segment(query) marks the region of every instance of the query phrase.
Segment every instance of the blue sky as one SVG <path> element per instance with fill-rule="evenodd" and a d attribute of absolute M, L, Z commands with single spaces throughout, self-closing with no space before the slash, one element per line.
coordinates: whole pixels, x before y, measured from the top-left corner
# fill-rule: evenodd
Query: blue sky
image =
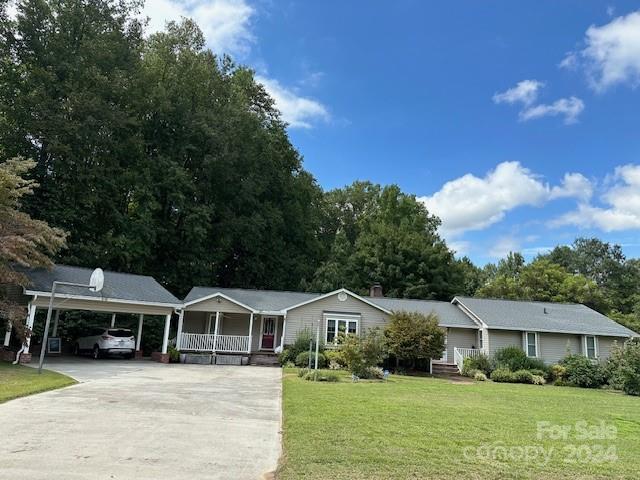
<path fill-rule="evenodd" d="M 417 196 L 443 220 L 442 234 L 457 251 L 483 264 L 516 249 L 530 256 L 551 246 L 570 243 L 576 236 L 592 235 L 621 244 L 629 257 L 640 255 L 640 3 L 566 1 L 494 2 L 352 1 L 148 0 L 144 13 L 150 17 L 149 31 L 160 28 L 165 20 L 191 15 L 200 24 L 213 51 L 230 53 L 238 62 L 252 66 L 288 121 L 291 139 L 304 157 L 306 166 L 325 189 L 340 187 L 359 179 L 385 184 L 396 183 Z"/>

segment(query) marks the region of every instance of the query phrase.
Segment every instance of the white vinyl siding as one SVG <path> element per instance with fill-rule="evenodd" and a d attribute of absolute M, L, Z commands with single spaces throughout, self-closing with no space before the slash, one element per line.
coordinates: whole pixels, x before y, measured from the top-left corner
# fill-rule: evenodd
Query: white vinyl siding
<path fill-rule="evenodd" d="M 326 327 L 325 316 L 333 314 L 359 315 L 358 333 L 362 333 L 371 328 L 384 327 L 388 320 L 388 315 L 382 311 L 350 295 L 343 301 L 338 300 L 338 293 L 317 301 L 312 302 L 291 310 L 287 314 L 285 337 L 285 344 L 290 344 L 294 342 L 299 332 L 306 328 L 315 335 L 320 322 L 320 337 L 325 339 Z"/>
<path fill-rule="evenodd" d="M 447 341 L 447 361 L 452 364 L 454 360 L 454 348 L 471 348 L 473 347 L 478 348 L 477 335 L 477 329 L 448 328 Z"/>
<path fill-rule="evenodd" d="M 581 335 L 575 335 L 563 334 L 540 332 L 538 335 L 539 349 L 540 347 L 539 355 L 547 364 L 556 363 L 563 359 L 568 354 L 580 354 L 582 350 L 581 343 Z"/>
<path fill-rule="evenodd" d="M 508 346 L 517 346 L 521 348 L 523 345 L 522 332 L 513 330 L 503 330 L 489 329 L 489 347 L 490 355 L 493 355 L 496 351 Z"/>
<path fill-rule="evenodd" d="M 627 338 L 621 337 L 606 337 L 598 336 L 597 340 L 598 358 L 601 360 L 605 360 L 609 357 L 614 344 L 623 345 Z"/>

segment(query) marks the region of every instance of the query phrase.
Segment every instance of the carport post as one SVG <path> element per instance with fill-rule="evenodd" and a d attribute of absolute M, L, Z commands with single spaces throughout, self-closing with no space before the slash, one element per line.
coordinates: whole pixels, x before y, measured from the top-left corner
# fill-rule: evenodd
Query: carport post
<path fill-rule="evenodd" d="M 176 349 L 180 350 L 181 346 L 181 341 L 183 325 L 184 314 L 184 310 L 182 308 L 179 313 L 177 330 L 177 334 Z"/>
<path fill-rule="evenodd" d="M 138 328 L 138 332 L 136 340 L 136 351 L 140 351 L 142 332 L 144 315 L 140 313 L 139 317 Z"/>
<path fill-rule="evenodd" d="M 36 311 L 36 306 L 29 303 L 28 310 L 28 316 L 26 325 L 28 330 L 32 331 L 34 323 Z M 29 335 L 26 340 L 25 344 L 25 348 L 23 353 L 29 353 L 29 348 L 31 339 L 31 335 Z"/>
<path fill-rule="evenodd" d="M 56 310 L 55 316 L 54 319 L 54 324 L 52 333 L 52 337 L 56 337 L 57 335 L 58 326 L 59 322 L 60 310 Z"/>
<path fill-rule="evenodd" d="M 112 313 L 111 322 L 111 328 L 113 328 L 115 327 L 116 313 Z"/>
<path fill-rule="evenodd" d="M 214 338 L 214 352 L 217 351 L 217 344 L 219 328 L 219 324 L 220 312 L 216 311 L 215 323 Z"/>
<path fill-rule="evenodd" d="M 163 334 L 162 354 L 166 354 L 168 350 L 168 340 L 170 327 L 171 317 L 171 313 L 170 313 L 166 315 L 165 321 L 164 336 Z"/>
<path fill-rule="evenodd" d="M 4 339 L 4 346 L 7 347 L 9 346 L 10 342 L 11 335 L 12 331 L 12 326 L 11 322 L 8 322 L 7 328 Z"/>

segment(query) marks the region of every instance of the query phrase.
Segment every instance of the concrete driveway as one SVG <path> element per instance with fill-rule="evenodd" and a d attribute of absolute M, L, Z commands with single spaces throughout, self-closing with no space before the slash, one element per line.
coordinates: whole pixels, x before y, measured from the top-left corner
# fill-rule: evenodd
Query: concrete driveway
<path fill-rule="evenodd" d="M 144 479 L 177 478 L 202 479 L 258 479 L 276 468 L 280 452 L 281 390 L 281 370 L 276 368 L 242 366 L 163 365 L 146 361 L 54 359 L 46 367 L 75 377 L 83 383 L 63 389 L 14 400 L 0 405 L 0 428 L 2 432 L 0 451 L 2 478 L 31 479 Z"/>

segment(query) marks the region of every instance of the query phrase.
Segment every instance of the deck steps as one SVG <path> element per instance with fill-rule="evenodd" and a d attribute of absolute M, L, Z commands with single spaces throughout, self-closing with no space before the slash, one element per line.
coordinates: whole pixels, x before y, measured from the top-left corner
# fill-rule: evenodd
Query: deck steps
<path fill-rule="evenodd" d="M 443 363 L 432 363 L 432 374 L 435 375 L 460 376 L 457 365 L 453 364 Z"/>
<path fill-rule="evenodd" d="M 280 365 L 277 354 L 267 353 L 256 353 L 251 355 L 249 363 L 251 364 L 249 365 L 270 366 L 279 367 Z"/>

